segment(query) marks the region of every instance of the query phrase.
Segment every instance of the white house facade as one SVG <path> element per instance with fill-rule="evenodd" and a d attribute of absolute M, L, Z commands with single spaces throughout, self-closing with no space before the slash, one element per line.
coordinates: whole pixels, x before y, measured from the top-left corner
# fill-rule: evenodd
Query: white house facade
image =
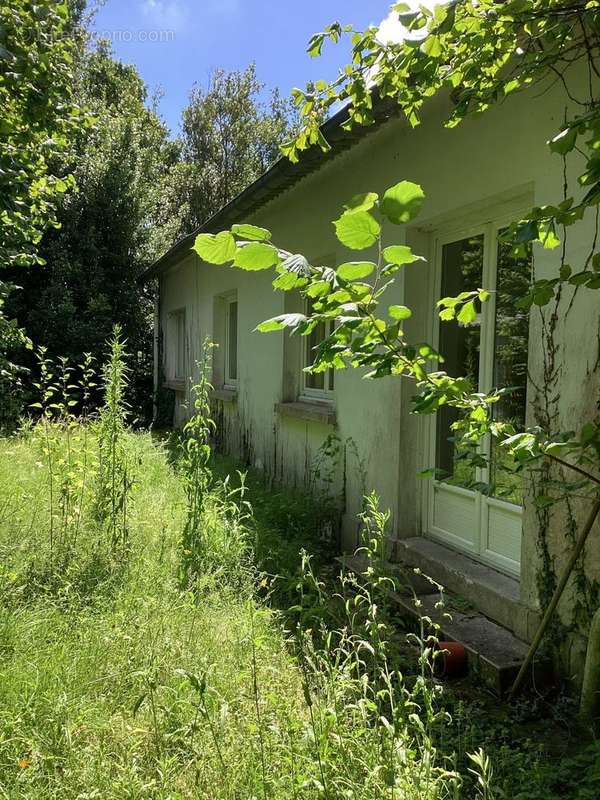
<path fill-rule="evenodd" d="M 280 333 L 260 334 L 255 329 L 259 321 L 303 307 L 301 298 L 272 289 L 273 274 L 207 265 L 192 251 L 195 231 L 160 259 L 146 276 L 158 279 L 156 384 L 175 392 L 175 425 L 185 418 L 190 383 L 206 336 L 217 342 L 212 372 L 223 447 L 282 483 L 309 488 L 323 443 L 333 435 L 339 451 L 333 482 L 343 501 L 342 541 L 347 551 L 355 545 L 363 493 L 375 490 L 391 513 L 391 557 L 420 567 L 526 642 L 532 637 L 540 618 L 540 575 L 548 556 L 557 571 L 568 555 L 571 541 L 563 513 L 551 511 L 541 544 L 540 517 L 528 490 L 516 482 L 488 495 L 458 485 L 447 412 L 422 418 L 410 412 L 414 385 L 402 378 L 364 380 L 360 372 L 351 369 L 312 376 L 303 371 L 320 331 L 310 341 Z M 414 310 L 404 329 L 413 341 L 430 341 L 445 355 L 447 371 L 468 371 L 484 392 L 506 380 L 517 386 L 509 413 L 523 423 L 536 421 L 535 388 L 544 382 L 545 357 L 541 343 L 541 326 L 547 323 L 539 309 L 519 313 L 507 301 L 518 269 L 529 280 L 528 265 L 518 265 L 496 238 L 500 230 L 532 206 L 555 202 L 561 197 L 563 177 L 560 161 L 544 144 L 558 130 L 565 115 L 564 98 L 558 86 L 538 97 L 523 93 L 451 130 L 443 127 L 448 99 L 433 99 L 420 126 L 414 130 L 383 108 L 375 128 L 343 133 L 336 118 L 325 126 L 334 146 L 331 155 L 309 154 L 297 165 L 280 162 L 201 228 L 214 233 L 240 221 L 268 227 L 276 244 L 333 268 L 348 256 L 335 237 L 331 221 L 339 217 L 343 203 L 358 192 L 379 191 L 403 179 L 421 184 L 427 196 L 423 211 L 410 227 L 384 230 L 387 243 L 407 243 L 428 262 L 406 266 L 390 299 Z M 557 429 L 574 429 L 598 414 L 600 305 L 597 292 L 567 290 L 556 332 L 560 388 L 554 410 Z M 435 309 L 437 299 L 480 285 L 493 291 L 474 327 L 440 326 Z M 567 243 L 570 264 L 582 263 L 589 247 L 593 220 L 583 219 Z M 590 535 L 582 568 L 591 587 L 600 577 L 600 529 Z M 565 662 L 577 672 L 585 654 L 585 639 L 573 632 L 565 645 Z M 556 253 L 538 248 L 533 257 L 536 278 L 556 273 Z M 569 626 L 575 604 L 573 589 L 568 589 L 560 607 L 561 618 Z M 422 479 L 418 473 L 434 466 L 445 479 Z M 489 452 L 491 466 L 481 470 L 481 483 L 489 482 L 495 456 Z M 586 511 L 585 501 L 571 510 L 577 521 Z M 503 346 L 508 331 L 514 344 L 508 357 Z"/>

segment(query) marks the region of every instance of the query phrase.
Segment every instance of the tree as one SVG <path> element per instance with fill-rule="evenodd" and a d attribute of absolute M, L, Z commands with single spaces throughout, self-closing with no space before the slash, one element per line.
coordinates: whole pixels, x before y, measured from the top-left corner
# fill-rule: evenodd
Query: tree
<path fill-rule="evenodd" d="M 76 51 L 74 90 L 79 104 L 89 109 L 95 124 L 77 132 L 68 151 L 63 153 L 63 170 L 73 172 L 78 190 L 66 197 L 58 212 L 60 228 L 47 233 L 39 248 L 47 264 L 21 277 L 26 290 L 13 304 L 18 319 L 35 342 L 46 345 L 50 356 L 66 355 L 78 361 L 86 351 L 103 360 L 106 342 L 115 323 L 120 324 L 131 355 L 130 403 L 140 419 L 150 419 L 152 395 L 152 291 L 137 280 L 142 271 L 180 236 L 190 231 L 261 173 L 276 155 L 288 125 L 284 105 L 275 92 L 269 104 L 260 103 L 258 96 L 263 87 L 256 79 L 254 66 L 241 73 L 215 72 L 207 91 L 195 88 L 183 118 L 183 139 L 172 140 L 135 68 L 116 61 L 105 42 L 84 48 L 82 34 Z"/>
<path fill-rule="evenodd" d="M 50 356 L 68 356 L 77 361 L 84 352 L 91 352 L 99 362 L 104 359 L 107 340 L 115 323 L 120 323 L 132 359 L 131 402 L 137 414 L 147 418 L 151 411 L 152 340 L 151 335 L 152 295 L 136 279 L 156 255 L 153 237 L 161 183 L 177 155 L 177 146 L 168 140 L 168 131 L 154 108 L 147 106 L 147 89 L 134 67 L 116 62 L 105 43 L 78 52 L 74 90 L 79 103 L 94 115 L 93 127 L 79 130 L 63 160 L 63 169 L 73 173 L 78 189 L 66 197 L 58 213 L 60 228 L 47 233 L 39 248 L 47 264 L 29 272 L 23 281 L 25 288 L 16 305 L 17 317 L 35 342 L 46 345 Z"/>
<path fill-rule="evenodd" d="M 0 262 L 3 267 L 22 266 L 40 262 L 36 247 L 47 227 L 56 223 L 55 211 L 57 195 L 65 192 L 73 183 L 71 175 L 51 172 L 51 165 L 57 165 L 68 144 L 69 139 L 81 119 L 72 99 L 73 46 L 71 40 L 63 35 L 69 21 L 67 4 L 48 0 L 34 4 L 19 0 L 0 6 L 0 106 L 2 110 L 0 149 Z"/>
<path fill-rule="evenodd" d="M 72 97 L 73 42 L 68 36 L 69 12 L 66 3 L 43 0 L 34 4 L 21 0 L 12 0 L 0 6 L 0 225 L 0 267 L 6 269 L 41 263 L 38 246 L 45 229 L 57 225 L 56 212 L 57 198 L 73 186 L 72 175 L 57 166 L 76 127 L 85 122 Z M 0 280 L 0 401 L 5 408 L 12 404 L 16 381 L 21 370 L 12 362 L 16 352 L 29 342 L 17 322 L 4 316 L 3 307 L 14 285 Z"/>
<path fill-rule="evenodd" d="M 213 72 L 206 88 L 197 85 L 192 89 L 188 106 L 184 109 L 182 117 L 181 157 L 174 166 L 166 183 L 165 190 L 163 218 L 169 220 L 167 240 L 189 233 L 222 207 L 263 173 L 280 156 L 279 147 L 291 131 L 290 105 L 282 100 L 277 90 L 273 91 L 267 101 L 260 99 L 265 86 L 257 79 L 255 66 L 251 64 L 243 71 L 227 72 L 219 68 Z"/>

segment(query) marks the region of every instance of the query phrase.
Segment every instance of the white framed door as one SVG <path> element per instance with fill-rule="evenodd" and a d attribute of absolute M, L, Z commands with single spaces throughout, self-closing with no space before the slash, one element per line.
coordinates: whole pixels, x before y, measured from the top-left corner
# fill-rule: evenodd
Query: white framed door
<path fill-rule="evenodd" d="M 436 313 L 432 321 L 432 340 L 446 360 L 442 368 L 453 376 L 468 376 L 480 392 L 488 392 L 495 386 L 512 386 L 513 390 L 496 405 L 496 418 L 513 421 L 519 427 L 525 419 L 529 320 L 527 312 L 515 309 L 514 300 L 526 291 L 530 278 L 530 258 L 513 258 L 508 246 L 498 242 L 498 234 L 509 220 L 499 220 L 476 226 L 448 229 L 435 235 L 433 245 L 434 265 L 433 300 L 480 288 L 490 290 L 491 298 L 481 305 L 477 318 L 470 326 L 462 326 L 457 321 L 441 322 Z M 435 467 L 435 478 L 429 482 L 425 503 L 426 533 L 431 537 L 509 574 L 518 576 L 520 571 L 522 515 L 522 478 L 506 455 L 487 440 L 478 449 L 475 460 L 468 459 L 454 440 L 451 426 L 457 412 L 443 406 L 429 422 L 425 446 L 428 464 Z"/>

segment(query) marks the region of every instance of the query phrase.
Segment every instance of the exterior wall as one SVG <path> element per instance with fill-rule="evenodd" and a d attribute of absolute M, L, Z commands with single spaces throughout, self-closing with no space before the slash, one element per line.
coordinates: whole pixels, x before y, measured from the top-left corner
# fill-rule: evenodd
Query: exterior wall
<path fill-rule="evenodd" d="M 357 537 L 356 517 L 364 491 L 377 490 L 383 505 L 392 509 L 392 536 L 405 537 L 423 533 L 423 482 L 416 477 L 417 471 L 429 466 L 423 445 L 429 422 L 410 415 L 411 384 L 398 380 L 364 381 L 357 371 L 336 372 L 335 403 L 337 426 L 281 416 L 274 407 L 283 400 L 295 400 L 293 347 L 283 334 L 259 334 L 253 331 L 258 322 L 286 311 L 286 295 L 272 291 L 270 273 L 251 273 L 203 264 L 193 253 L 161 278 L 161 323 L 164 329 L 167 314 L 184 304 L 188 310 L 189 364 L 195 363 L 203 337 L 215 335 L 215 296 L 238 290 L 239 373 L 237 402 L 222 402 L 222 419 L 229 448 L 274 477 L 298 486 L 309 486 L 312 466 L 326 435 L 336 432 L 343 450 L 337 470 L 338 489 L 345 495 L 344 542 L 349 549 Z M 439 104 L 433 107 L 421 126 L 412 131 L 395 119 L 365 138 L 359 144 L 260 209 L 249 221 L 270 229 L 277 244 L 315 259 L 333 254 L 337 264 L 349 256 L 335 238 L 331 220 L 338 218 L 343 202 L 358 192 L 383 190 L 403 178 L 422 184 L 428 199 L 414 229 L 385 229 L 389 243 L 400 243 L 403 235 L 417 252 L 430 256 L 432 231 L 460 218 L 485 222 L 516 206 L 555 202 L 562 194 L 561 162 L 543 144 L 557 131 L 565 115 L 564 100 L 557 88 L 536 99 L 523 94 L 453 129 L 442 128 Z M 560 381 L 557 428 L 575 428 L 598 412 L 599 305 L 596 293 L 579 291 L 569 314 L 558 326 Z M 413 307 L 413 317 L 405 326 L 410 339 L 429 340 L 433 302 L 430 267 L 415 265 L 407 267 L 390 300 Z M 521 601 L 533 610 L 538 606 L 537 578 L 540 567 L 537 515 L 528 502 L 524 517 L 521 583 Z M 542 380 L 541 315 L 535 312 L 530 325 L 530 373 L 534 384 Z M 575 228 L 569 242 L 569 257 L 577 272 L 591 243 L 591 220 Z M 563 519 L 556 515 L 549 532 L 550 552 L 559 570 L 567 551 Z M 600 578 L 600 531 L 597 527 L 591 535 L 584 562 L 590 578 Z M 556 253 L 536 252 L 536 276 L 556 273 Z M 564 619 L 569 621 L 572 596 L 560 607 Z M 180 402 L 175 416 L 179 422 L 185 413 Z M 569 289 L 563 299 L 565 309 L 573 295 Z M 578 519 L 585 510 L 583 505 L 573 511 Z"/>

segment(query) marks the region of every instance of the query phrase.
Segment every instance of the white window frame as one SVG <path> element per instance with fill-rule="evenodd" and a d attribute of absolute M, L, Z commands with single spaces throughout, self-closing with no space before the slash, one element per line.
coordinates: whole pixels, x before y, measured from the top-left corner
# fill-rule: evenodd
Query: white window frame
<path fill-rule="evenodd" d="M 224 388 L 237 389 L 239 376 L 239 307 L 237 293 L 233 293 L 223 297 L 225 316 L 224 355 L 223 364 L 224 368 L 223 379 L 223 384 Z M 235 344 L 236 352 L 236 378 L 230 377 L 230 321 L 232 306 L 236 304 L 236 340 Z"/>
<path fill-rule="evenodd" d="M 319 389 L 308 386 L 307 382 L 310 378 L 311 373 L 307 373 L 304 368 L 313 363 L 315 358 L 315 352 L 310 350 L 309 343 L 309 336 L 304 336 L 301 351 L 302 355 L 301 376 L 301 390 L 299 399 L 314 402 L 332 403 L 335 391 L 335 370 L 329 368 L 323 373 L 324 379 L 324 389 Z M 332 319 L 325 322 L 325 338 L 331 335 L 336 321 Z M 304 306 L 305 313 L 308 315 L 310 312 L 309 303 L 311 302 L 307 299 Z"/>
<path fill-rule="evenodd" d="M 186 323 L 186 309 L 184 307 L 173 310 L 169 313 L 170 327 L 173 337 L 172 345 L 169 349 L 171 356 L 171 362 L 169 370 L 170 376 L 174 381 L 185 381 L 187 377 L 187 346 Z"/>
<path fill-rule="evenodd" d="M 423 498 L 423 511 L 426 531 L 429 536 L 460 551 L 466 552 L 477 560 L 516 577 L 520 575 L 520 563 L 488 549 L 488 509 L 496 509 L 517 521 L 522 519 L 523 508 L 500 498 L 487 497 L 480 493 L 433 479 L 428 482 Z M 490 299 L 482 305 L 480 342 L 479 391 L 488 392 L 492 389 L 495 338 L 497 258 L 497 232 L 508 226 L 519 213 L 511 210 L 510 214 L 498 214 L 487 220 L 467 225 L 444 226 L 433 234 L 433 260 L 432 291 L 434 302 L 441 296 L 443 246 L 458 240 L 482 234 L 484 238 L 484 247 L 482 271 L 482 287 L 491 292 Z M 474 498 L 476 517 L 479 521 L 476 540 L 468 544 L 435 526 L 435 494 L 438 487 L 450 495 Z M 421 466 L 425 469 L 436 463 L 436 433 L 437 415 L 431 415 L 430 419 L 424 421 L 426 441 L 423 451 L 426 459 Z M 440 319 L 433 309 L 430 319 L 430 333 L 433 346 L 437 348 L 439 344 Z M 488 462 L 488 468 L 476 470 L 476 481 L 487 482 L 490 467 Z M 489 435 L 481 445 L 482 453 L 489 461 L 490 451 L 490 440 Z"/>

